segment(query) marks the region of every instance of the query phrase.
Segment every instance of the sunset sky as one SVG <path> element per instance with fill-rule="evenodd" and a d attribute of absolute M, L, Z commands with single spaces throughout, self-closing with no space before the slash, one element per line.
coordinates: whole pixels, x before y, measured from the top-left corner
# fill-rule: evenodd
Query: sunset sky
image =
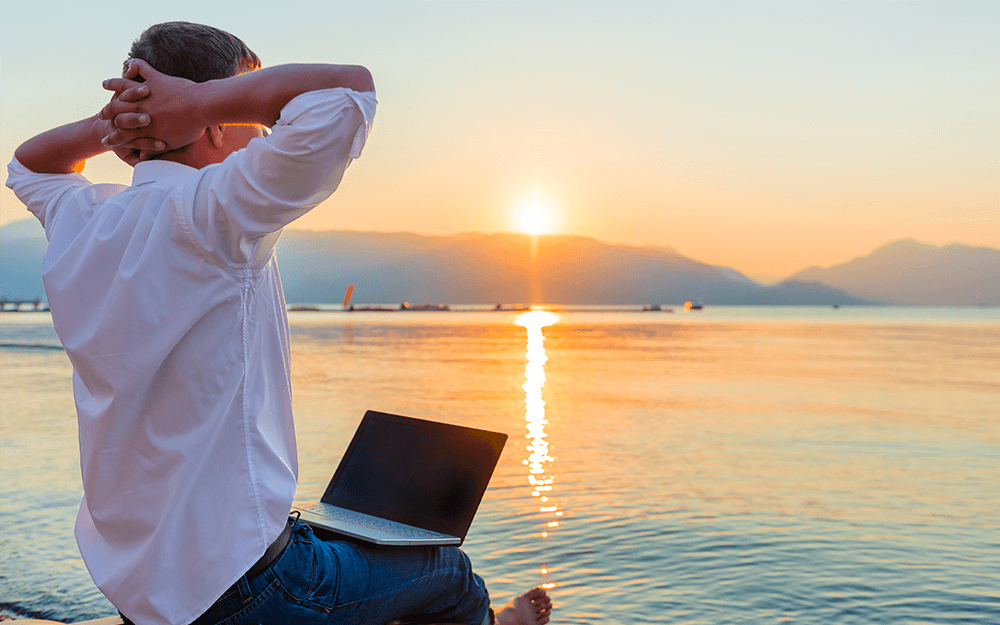
<path fill-rule="evenodd" d="M 107 99 L 100 80 L 118 74 L 132 40 L 151 23 L 178 19 L 208 23 L 239 35 L 269 65 L 291 62 L 357 62 L 372 69 L 380 103 L 370 142 L 333 198 L 293 226 L 304 229 L 410 231 L 425 234 L 516 231 L 530 227 L 517 216 L 526 206 L 537 213 L 539 229 L 622 243 L 671 247 L 695 260 L 732 267 L 754 277 L 777 278 L 814 264 L 829 266 L 866 254 L 883 243 L 904 238 L 1000 248 L 1000 4 L 993 2 L 550 2 L 264 3 L 252 2 L 92 3 L 4 1 L 0 35 L 0 156 L 6 165 L 18 144 L 43 130 L 95 113 Z M 107 154 L 91 162 L 85 172 L 93 181 L 130 181 L 130 169 Z M 0 224 L 28 216 L 6 187 L 0 193 Z"/>

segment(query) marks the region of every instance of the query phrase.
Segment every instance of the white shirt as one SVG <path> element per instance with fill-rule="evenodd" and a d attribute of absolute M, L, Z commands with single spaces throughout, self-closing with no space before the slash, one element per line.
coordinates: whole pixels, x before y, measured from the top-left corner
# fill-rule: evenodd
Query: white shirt
<path fill-rule="evenodd" d="M 259 138 L 221 163 L 198 170 L 168 161 L 146 161 L 135 166 L 132 186 L 91 183 L 81 175 L 35 174 L 15 160 L 9 166 L 7 184 L 43 224 L 49 242 L 43 263 L 43 278 L 56 330 L 73 365 L 84 491 L 75 531 L 81 554 L 98 588 L 136 624 L 186 625 L 200 615 L 258 560 L 285 525 L 296 488 L 297 460 L 291 407 L 289 339 L 284 299 L 273 249 L 282 228 L 333 194 L 351 160 L 359 157 L 376 109 L 375 94 L 336 89 L 305 93 L 288 103 L 268 138 Z"/>

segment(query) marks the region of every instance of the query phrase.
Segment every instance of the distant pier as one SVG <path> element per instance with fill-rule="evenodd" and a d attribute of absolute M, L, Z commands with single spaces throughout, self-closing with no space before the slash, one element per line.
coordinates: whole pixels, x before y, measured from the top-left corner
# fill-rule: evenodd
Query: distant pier
<path fill-rule="evenodd" d="M 31 300 L 23 299 L 16 299 L 0 298 L 0 312 L 46 312 L 50 310 L 47 302 L 43 302 L 39 297 Z"/>

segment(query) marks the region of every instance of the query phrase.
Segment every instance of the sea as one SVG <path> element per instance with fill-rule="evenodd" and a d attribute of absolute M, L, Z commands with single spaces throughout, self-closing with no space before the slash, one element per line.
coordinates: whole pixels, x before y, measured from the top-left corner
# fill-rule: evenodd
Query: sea
<path fill-rule="evenodd" d="M 621 307 L 492 311 L 483 306 L 440 312 L 378 312 L 306 311 L 290 313 L 293 392 L 300 460 L 299 499 L 318 498 L 366 409 L 372 409 L 503 431 L 511 435 L 464 547 L 498 605 L 536 584 L 546 586 L 554 601 L 553 624 L 734 624 L 738 623 L 911 624 L 1000 623 L 1000 308 L 847 307 L 707 307 L 686 312 L 680 306 L 658 311 Z M 115 613 L 88 577 L 73 538 L 73 523 L 82 493 L 70 365 L 46 313 L 2 313 L 0 322 L 0 614 L 71 622 Z"/>

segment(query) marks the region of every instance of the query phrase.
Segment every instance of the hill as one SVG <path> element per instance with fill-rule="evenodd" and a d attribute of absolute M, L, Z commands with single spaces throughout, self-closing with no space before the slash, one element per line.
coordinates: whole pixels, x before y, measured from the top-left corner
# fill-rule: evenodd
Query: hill
<path fill-rule="evenodd" d="M 795 274 L 788 279 L 819 282 L 862 298 L 885 303 L 912 305 L 1000 305 L 1000 250 L 954 244 L 941 247 L 909 240 L 888 243 L 868 255 L 830 268 L 811 267 Z"/>
<path fill-rule="evenodd" d="M 859 304 L 865 300 L 807 280 L 791 280 L 765 288 L 732 269 L 707 265 L 665 249 L 615 245 L 580 236 L 541 236 L 534 248 L 528 235 L 467 233 L 451 236 L 427 236 L 405 233 L 371 233 L 336 231 L 314 232 L 286 230 L 277 245 L 286 297 L 289 302 L 339 303 L 348 284 L 356 284 L 355 301 L 371 303 L 525 303 L 540 302 L 560 304 L 679 304 L 688 299 L 713 304 L 765 305 L 770 304 Z M 33 219 L 0 226 L 0 295 L 12 298 L 44 298 L 40 270 L 46 241 L 41 229 Z"/>
<path fill-rule="evenodd" d="M 277 244 L 286 296 L 291 302 L 339 302 L 348 284 L 356 284 L 355 301 L 393 303 L 402 301 L 444 303 L 543 302 L 561 304 L 679 304 L 689 299 L 714 304 L 856 304 L 864 301 L 821 285 L 792 281 L 765 288 L 735 271 L 703 264 L 668 250 L 608 244 L 583 236 L 540 236 L 533 253 L 531 237 L 526 235 L 469 233 L 451 236 L 425 236 L 405 233 L 309 232 L 288 230 Z"/>

